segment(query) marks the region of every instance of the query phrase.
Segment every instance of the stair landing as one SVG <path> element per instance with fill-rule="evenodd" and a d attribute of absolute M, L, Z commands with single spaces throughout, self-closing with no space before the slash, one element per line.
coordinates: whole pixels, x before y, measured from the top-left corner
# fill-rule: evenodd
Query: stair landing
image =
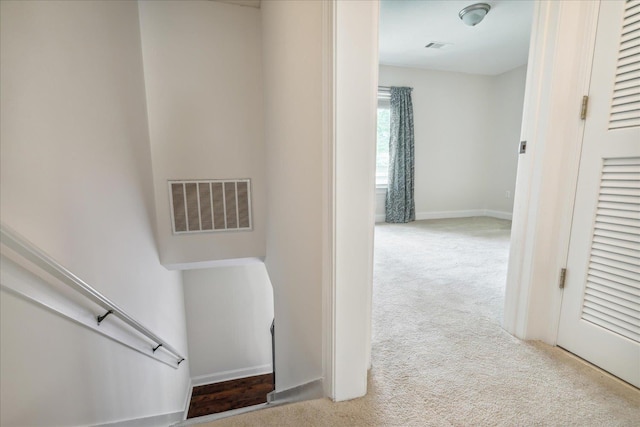
<path fill-rule="evenodd" d="M 261 375 L 233 380 L 212 384 L 194 387 L 192 393 L 187 419 L 208 415 L 261 404 L 267 402 L 267 394 L 274 390 L 273 373 Z"/>

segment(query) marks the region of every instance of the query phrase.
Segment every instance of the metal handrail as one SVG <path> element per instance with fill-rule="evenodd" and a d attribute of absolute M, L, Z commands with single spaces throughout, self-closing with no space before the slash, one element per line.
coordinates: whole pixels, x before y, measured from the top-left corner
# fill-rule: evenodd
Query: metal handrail
<path fill-rule="evenodd" d="M 105 309 L 106 313 L 97 317 L 98 326 L 110 314 L 115 316 L 157 344 L 154 351 L 160 347 L 175 356 L 179 365 L 185 359 L 176 349 L 133 318 L 117 305 L 67 269 L 22 236 L 5 225 L 0 224 L 0 241 L 5 245 L 53 276 Z"/>

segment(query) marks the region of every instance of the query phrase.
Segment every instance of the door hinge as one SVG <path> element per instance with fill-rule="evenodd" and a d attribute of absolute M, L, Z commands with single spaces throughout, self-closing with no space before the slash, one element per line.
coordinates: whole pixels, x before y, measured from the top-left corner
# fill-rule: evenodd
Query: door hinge
<path fill-rule="evenodd" d="M 566 280 L 566 272 L 567 272 L 566 268 L 562 268 L 560 271 L 559 282 L 559 287 L 560 289 L 564 289 Z"/>
<path fill-rule="evenodd" d="M 585 120 L 586 119 L 588 104 L 589 97 L 585 95 L 582 99 L 581 109 L 580 116 L 581 120 Z"/>

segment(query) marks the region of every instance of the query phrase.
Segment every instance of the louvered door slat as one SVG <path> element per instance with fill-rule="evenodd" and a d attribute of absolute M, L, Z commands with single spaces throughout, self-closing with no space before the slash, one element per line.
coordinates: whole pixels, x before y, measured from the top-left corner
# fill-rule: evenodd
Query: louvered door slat
<path fill-rule="evenodd" d="M 633 15 L 628 18 L 626 18 L 624 23 L 623 30 L 623 36 L 630 34 L 632 34 L 637 31 L 640 30 L 640 20 L 637 15 Z"/>
<path fill-rule="evenodd" d="M 589 265 L 582 310 L 582 318 L 631 339 L 636 340 L 640 337 L 640 204 L 637 196 L 618 191 L 614 194 L 615 202 L 611 202 L 610 188 L 640 190 L 640 158 L 627 158 L 623 159 L 605 159 L 603 163 L 599 195 L 590 253 Z"/>
<path fill-rule="evenodd" d="M 621 282 L 625 281 L 630 284 L 631 288 L 632 287 L 636 286 L 632 283 L 640 281 L 640 275 L 632 271 L 612 265 L 613 263 L 607 261 L 602 259 L 597 259 L 599 260 L 594 261 L 589 264 L 590 269 L 608 273 L 612 275 L 618 276 Z"/>
<path fill-rule="evenodd" d="M 612 116 L 611 122 L 615 122 L 626 121 L 626 122 L 633 121 L 639 118 L 640 114 L 638 110 L 636 109 L 629 111 L 625 110 L 616 112 L 612 108 L 611 114 L 611 118 Z"/>
<path fill-rule="evenodd" d="M 637 248 L 636 250 L 618 246 L 599 243 L 594 241 L 592 247 L 594 250 L 597 249 L 602 251 L 623 254 L 634 258 L 637 254 Z M 636 262 L 640 262 L 640 260 L 636 260 Z"/>
<path fill-rule="evenodd" d="M 602 208 L 599 203 L 597 210 L 597 221 L 618 223 L 631 226 L 640 226 L 640 220 L 632 219 L 634 218 L 628 219 L 628 211 L 637 211 L 637 206 L 632 204 L 609 204 L 614 206 L 614 208 L 608 208 L 604 207 L 605 203 L 602 203 Z"/>
<path fill-rule="evenodd" d="M 636 30 L 630 32 L 626 34 L 621 38 L 620 51 L 625 51 L 629 49 L 634 47 L 636 43 L 636 39 L 640 37 L 640 30 Z M 626 62 L 629 63 L 629 61 Z"/>
<path fill-rule="evenodd" d="M 626 313 L 631 316 L 640 314 L 640 302 L 636 301 L 632 301 L 628 296 L 624 298 L 618 297 L 611 294 L 607 292 L 603 292 L 597 289 L 591 288 L 586 294 L 591 298 L 596 298 L 602 301 L 606 301 L 606 304 L 611 304 L 610 307 L 618 307 Z"/>
<path fill-rule="evenodd" d="M 633 306 L 637 306 L 639 304 L 637 302 L 633 302 L 631 297 L 634 296 L 634 292 L 626 292 L 619 289 L 615 286 L 615 282 L 610 281 L 596 276 L 590 276 L 589 279 L 592 285 L 590 290 L 587 292 L 599 292 L 607 296 L 607 298 L 616 298 L 619 300 L 625 301 L 625 303 Z M 636 296 L 640 296 L 640 293 L 636 293 Z"/>
<path fill-rule="evenodd" d="M 620 180 L 631 181 L 631 185 L 635 181 L 637 181 L 640 177 L 640 172 L 633 172 L 635 171 L 628 172 L 624 172 L 620 170 L 614 173 L 612 172 L 607 172 L 603 173 L 603 178 L 601 179 L 608 180 L 615 180 L 619 181 Z"/>
<path fill-rule="evenodd" d="M 612 96 L 613 101 L 623 98 L 634 96 L 638 94 L 640 85 L 632 85 L 625 89 L 623 88 L 618 88 L 615 92 L 613 98 Z"/>
<path fill-rule="evenodd" d="M 597 222 L 605 223 L 609 225 L 613 225 L 613 224 L 625 227 L 640 228 L 640 220 L 627 217 L 629 211 L 598 210 Z M 628 232 L 633 232 L 633 230 L 629 230 Z"/>
<path fill-rule="evenodd" d="M 599 217 L 597 220 L 598 231 L 609 232 L 616 233 L 615 236 L 621 239 L 633 241 L 638 241 L 638 237 L 634 234 L 637 232 L 636 227 L 626 225 L 621 223 L 621 221 L 618 221 L 614 218 Z"/>
<path fill-rule="evenodd" d="M 602 184 L 601 182 L 602 187 L 609 188 L 618 188 L 623 189 L 625 188 L 636 189 L 634 182 L 629 180 L 623 180 L 611 179 L 614 178 L 610 176 L 603 179 Z"/>
<path fill-rule="evenodd" d="M 640 241 L 636 241 L 622 240 L 604 236 L 595 235 L 592 242 L 601 243 L 607 245 L 623 248 L 632 249 L 630 250 L 640 251 Z"/>
<path fill-rule="evenodd" d="M 592 294 L 587 294 L 585 297 L 585 305 L 587 305 L 600 310 L 612 317 L 619 318 L 620 321 L 628 324 L 636 330 L 640 332 L 640 325 L 636 326 L 634 320 L 640 316 L 640 312 L 619 304 L 614 303 L 608 300 Z"/>
<path fill-rule="evenodd" d="M 637 115 L 640 110 L 640 102 L 634 102 L 636 103 L 631 103 L 612 106 L 611 113 L 616 115 L 620 119 L 625 119 L 633 118 Z M 627 114 L 626 118 L 621 116 Z"/>
<path fill-rule="evenodd" d="M 622 60 L 624 65 L 636 61 L 636 57 L 640 52 L 640 44 L 636 42 L 635 38 L 629 41 L 630 47 L 620 50 L 620 54 L 619 58 Z M 637 26 L 640 27 L 640 22 Z"/>
<path fill-rule="evenodd" d="M 624 241 L 634 242 L 638 242 L 638 239 L 628 233 L 623 231 L 621 232 L 610 230 L 605 229 L 601 227 L 594 232 L 595 236 L 611 238 Z M 602 225 L 607 226 L 607 223 Z"/>
<path fill-rule="evenodd" d="M 618 324 L 608 321 L 609 319 L 605 316 L 601 316 L 596 315 L 594 316 L 592 312 L 587 312 L 583 314 L 583 319 L 589 321 L 613 332 L 631 339 L 637 342 L 640 342 L 640 334 L 634 333 L 633 331 L 629 331 L 627 328 L 621 327 Z"/>
<path fill-rule="evenodd" d="M 614 89 L 614 96 L 611 98 L 613 99 L 620 93 L 632 94 L 636 94 L 639 86 L 638 82 L 627 80 L 623 81 L 615 82 Z M 630 57 L 622 59 L 623 66 L 631 63 L 635 61 L 636 58 Z"/>
<path fill-rule="evenodd" d="M 614 195 L 603 194 L 600 198 L 601 201 L 604 202 L 623 203 L 640 204 L 640 197 L 630 196 L 625 197 Z"/>
<path fill-rule="evenodd" d="M 634 72 L 640 70 L 640 61 L 633 61 L 635 62 L 631 62 L 624 65 L 619 65 L 617 74 L 621 74 Z M 632 40 L 628 43 L 632 43 L 636 40 Z"/>
<path fill-rule="evenodd" d="M 635 164 L 629 164 L 628 162 L 623 164 L 617 164 L 611 163 L 613 164 L 603 166 L 603 174 L 629 173 L 633 173 L 640 174 L 640 166 Z M 640 94 L 639 96 L 638 96 L 640 101 Z"/>
<path fill-rule="evenodd" d="M 628 188 L 624 189 L 620 188 L 616 188 L 612 187 L 613 188 L 602 188 L 601 190 L 601 194 L 615 195 L 620 196 L 629 196 L 640 197 L 640 189 L 634 188 Z"/>
<path fill-rule="evenodd" d="M 627 95 L 620 95 L 614 98 L 613 97 L 612 106 L 615 107 L 620 105 L 629 104 L 634 104 L 640 103 L 640 94 L 636 94 L 632 92 Z M 640 65 L 640 62 L 637 63 Z"/>
<path fill-rule="evenodd" d="M 636 204 L 628 203 L 622 203 L 603 201 L 598 204 L 598 208 L 602 211 L 611 211 L 613 212 L 622 210 L 623 211 L 634 210 L 638 209 L 637 208 Z"/>
<path fill-rule="evenodd" d="M 609 267 L 596 264 L 591 264 L 589 271 L 589 276 L 601 277 L 611 281 L 610 287 L 614 288 L 622 292 L 625 292 L 634 296 L 639 290 L 637 286 L 637 281 L 621 276 L 619 271 L 609 268 Z"/>
<path fill-rule="evenodd" d="M 585 312 L 593 316 L 608 322 L 635 334 L 640 334 L 640 328 L 636 323 L 634 316 L 630 316 L 620 312 L 616 309 L 612 309 L 601 304 L 591 301 L 585 301 Z"/>
<path fill-rule="evenodd" d="M 631 251 L 632 255 L 623 254 L 615 248 L 611 248 L 607 251 L 599 249 L 592 247 L 592 255 L 618 262 L 622 263 L 626 263 L 633 267 L 630 271 L 635 271 L 640 272 L 640 258 L 635 254 Z"/>
<path fill-rule="evenodd" d="M 618 53 L 618 58 L 609 121 L 609 129 L 619 129 L 640 126 L 640 102 L 638 98 L 640 94 L 640 16 L 638 4 L 629 2 L 626 7 Z"/>
<path fill-rule="evenodd" d="M 640 72 L 638 69 L 637 62 L 633 62 L 624 66 L 619 67 L 616 77 L 617 82 L 636 81 L 640 76 Z M 640 45 L 637 50 L 640 52 Z"/>

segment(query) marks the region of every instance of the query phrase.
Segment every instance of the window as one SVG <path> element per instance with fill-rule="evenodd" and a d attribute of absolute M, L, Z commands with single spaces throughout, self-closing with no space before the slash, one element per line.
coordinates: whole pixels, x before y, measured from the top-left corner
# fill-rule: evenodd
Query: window
<path fill-rule="evenodd" d="M 378 102 L 377 117 L 377 137 L 376 160 L 376 187 L 387 187 L 388 183 L 389 151 L 390 127 L 390 108 L 389 99 L 379 98 Z"/>

